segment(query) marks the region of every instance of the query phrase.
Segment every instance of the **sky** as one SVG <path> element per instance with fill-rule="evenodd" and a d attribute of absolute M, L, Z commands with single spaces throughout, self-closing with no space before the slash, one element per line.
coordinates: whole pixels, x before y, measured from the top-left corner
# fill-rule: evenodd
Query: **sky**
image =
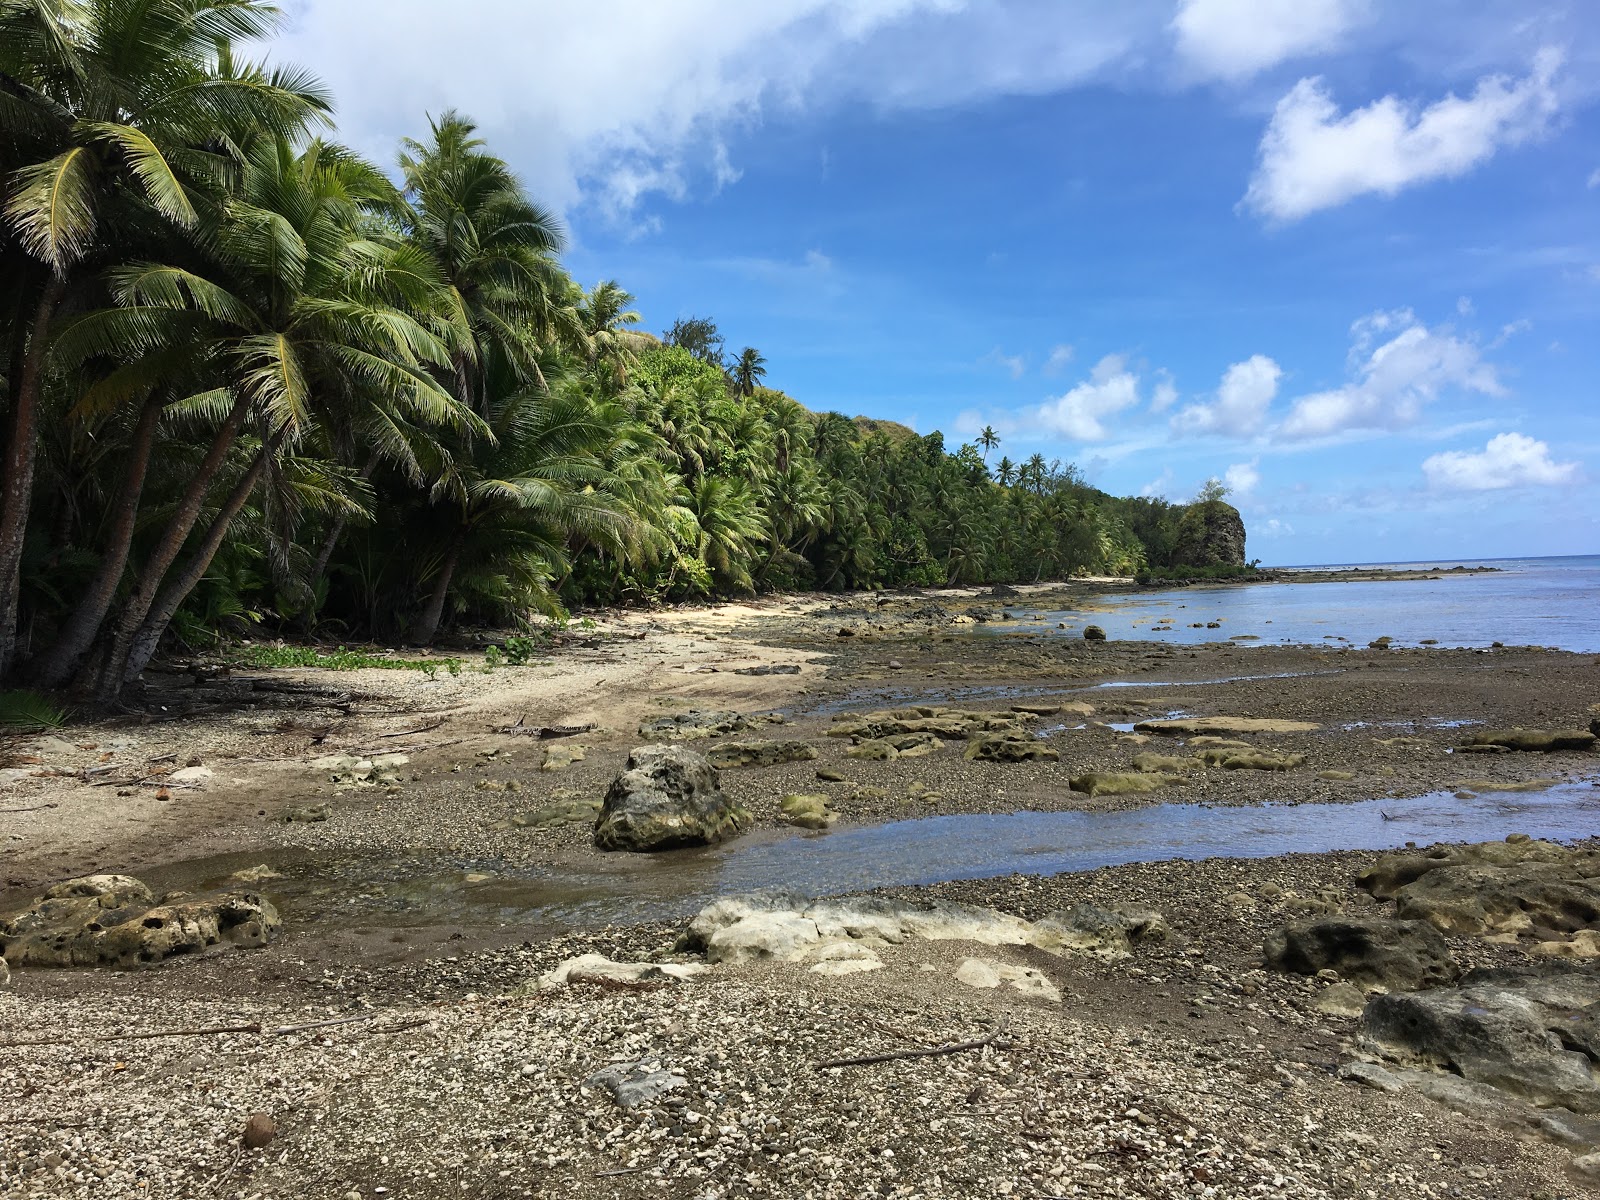
<path fill-rule="evenodd" d="M 1189 500 L 1210 476 L 1226 481 L 1248 524 L 1250 556 L 1275 564 L 1600 553 L 1600 6 L 1585 0 L 707 0 L 285 0 L 289 23 L 270 55 L 315 71 L 335 93 L 340 137 L 381 164 L 446 108 L 463 112 L 567 228 L 566 266 L 584 285 L 614 278 L 635 294 L 646 330 L 692 315 L 715 319 L 733 351 L 753 345 L 768 359 L 768 381 L 811 408 L 897 420 L 956 446 L 992 425 L 1003 456 L 1061 458 L 1110 493 Z"/>

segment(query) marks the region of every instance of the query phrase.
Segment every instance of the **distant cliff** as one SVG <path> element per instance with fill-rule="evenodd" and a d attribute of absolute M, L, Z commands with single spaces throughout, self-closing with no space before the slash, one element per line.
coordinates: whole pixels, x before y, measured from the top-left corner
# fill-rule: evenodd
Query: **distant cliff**
<path fill-rule="evenodd" d="M 1193 567 L 1242 567 L 1246 565 L 1246 529 L 1241 515 L 1236 508 L 1222 500 L 1210 500 L 1187 506 L 1180 520 L 1172 557 L 1174 564 Z"/>

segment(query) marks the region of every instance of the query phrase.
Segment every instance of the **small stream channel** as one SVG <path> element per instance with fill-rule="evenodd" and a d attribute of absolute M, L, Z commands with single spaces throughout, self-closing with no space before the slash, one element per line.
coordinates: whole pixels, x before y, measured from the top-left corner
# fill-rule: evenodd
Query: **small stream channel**
<path fill-rule="evenodd" d="M 1164 803 L 1130 811 L 952 815 L 809 834 L 763 831 L 723 847 L 649 855 L 608 854 L 557 869 L 532 869 L 489 860 L 387 857 L 290 850 L 233 854 L 172 865 L 146 875 L 153 886 L 194 888 L 219 883 L 231 872 L 265 863 L 284 875 L 260 885 L 293 923 L 331 922 L 346 926 L 516 925 L 547 932 L 686 917 L 717 895 L 779 888 L 815 895 L 1021 873 L 1047 876 L 1127 863 L 1404 847 L 1408 843 L 1492 841 L 1514 832 L 1567 841 L 1600 835 L 1600 780 L 1563 783 L 1540 793 L 1489 793 L 1463 798 L 1449 792 L 1343 804 L 1220 806 Z"/>

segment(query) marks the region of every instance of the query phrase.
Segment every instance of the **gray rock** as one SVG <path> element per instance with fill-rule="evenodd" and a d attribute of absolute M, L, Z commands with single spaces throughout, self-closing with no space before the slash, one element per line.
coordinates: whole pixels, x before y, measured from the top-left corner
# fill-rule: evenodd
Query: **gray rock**
<path fill-rule="evenodd" d="M 1003 735 L 977 737 L 968 743 L 964 756 L 969 761 L 1005 763 L 1030 762 L 1059 762 L 1059 752 L 1026 734 Z"/>
<path fill-rule="evenodd" d="M 585 1080 L 585 1085 L 602 1088 L 610 1094 L 621 1108 L 632 1111 L 653 1103 L 669 1093 L 686 1087 L 688 1082 L 685 1077 L 664 1069 L 657 1060 L 641 1060 L 636 1062 L 615 1064 L 594 1073 Z"/>
<path fill-rule="evenodd" d="M 331 815 L 329 807 L 324 804 L 291 807 L 284 811 L 283 820 L 287 823 L 318 823 L 328 821 Z"/>
<path fill-rule="evenodd" d="M 1572 850 L 1558 844 L 1515 834 L 1503 841 L 1453 846 L 1442 846 L 1421 852 L 1400 852 L 1384 855 L 1357 877 L 1358 885 L 1380 899 L 1392 899 L 1400 889 L 1433 871 L 1456 866 L 1473 866 L 1503 868 L 1547 864 L 1568 868 L 1576 878 L 1600 874 L 1600 855 Z"/>
<path fill-rule="evenodd" d="M 755 666 L 736 669 L 733 674 L 748 676 L 799 675 L 801 668 L 797 665 L 793 664 L 764 664 Z"/>
<path fill-rule="evenodd" d="M 1104 629 L 1100 626 L 1091 624 L 1085 627 L 1082 632 L 1082 636 L 1085 640 L 1094 641 L 1103 641 L 1107 640 L 1107 635 Z"/>
<path fill-rule="evenodd" d="M 1582 1114 L 1600 1113 L 1600 1079 L 1589 1056 L 1567 1048 L 1552 1027 L 1560 1025 L 1564 1015 L 1513 987 L 1484 982 L 1470 982 L 1464 987 L 1374 997 L 1368 1004 L 1361 1024 L 1367 1037 L 1380 1047 L 1434 1067 L 1450 1070 L 1468 1080 L 1504 1090 L 1539 1105 L 1557 1105 Z M 1600 1002 L 1600 978 L 1590 978 L 1586 991 Z"/>
<path fill-rule="evenodd" d="M 1397 916 L 1412 920 L 1424 920 L 1449 933 L 1472 934 L 1544 930 L 1567 934 L 1600 923 L 1600 881 L 1576 878 L 1560 864 L 1534 864 L 1517 867 L 1452 866 L 1430 871 L 1395 893 Z"/>
<path fill-rule="evenodd" d="M 1408 990 L 1453 983 L 1459 973 L 1441 934 L 1427 922 L 1366 918 L 1332 917 L 1295 921 L 1269 934 L 1264 943 L 1264 959 L 1269 968 L 1308 976 L 1329 969 L 1359 986 Z"/>
<path fill-rule="evenodd" d="M 599 849 L 642 852 L 716 843 L 744 832 L 752 824 L 752 816 L 722 793 L 716 769 L 702 756 L 680 746 L 660 745 L 636 748 L 630 753 L 625 770 L 609 786 L 594 831 L 594 842 Z"/>

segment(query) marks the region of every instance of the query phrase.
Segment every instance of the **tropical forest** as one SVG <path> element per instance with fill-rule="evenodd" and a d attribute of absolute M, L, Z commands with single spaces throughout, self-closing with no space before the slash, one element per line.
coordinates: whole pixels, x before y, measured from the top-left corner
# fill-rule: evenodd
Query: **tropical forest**
<path fill-rule="evenodd" d="M 1073 466 L 1036 455 L 1014 462 L 992 428 L 965 445 L 866 416 L 830 412 L 828 396 L 790 396 L 760 350 L 724 338 L 738 318 L 682 315 L 649 333 L 624 280 L 576 281 L 562 268 L 563 226 L 460 112 L 441 112 L 382 163 L 339 144 L 334 99 L 311 75 L 241 52 L 268 44 L 277 16 L 255 0 L 0 0 L 0 388 L 4 409 L 0 531 L 0 679 L 9 685 L 109 699 L 138 677 L 155 655 L 251 634 L 306 640 L 426 644 L 471 625 L 510 627 L 593 603 L 630 605 L 773 590 L 840 590 L 1061 579 L 1074 575 L 1230 569 L 1194 537 L 1197 518 L 1226 507 L 1214 487 L 1198 508 L 1100 493 Z"/>

